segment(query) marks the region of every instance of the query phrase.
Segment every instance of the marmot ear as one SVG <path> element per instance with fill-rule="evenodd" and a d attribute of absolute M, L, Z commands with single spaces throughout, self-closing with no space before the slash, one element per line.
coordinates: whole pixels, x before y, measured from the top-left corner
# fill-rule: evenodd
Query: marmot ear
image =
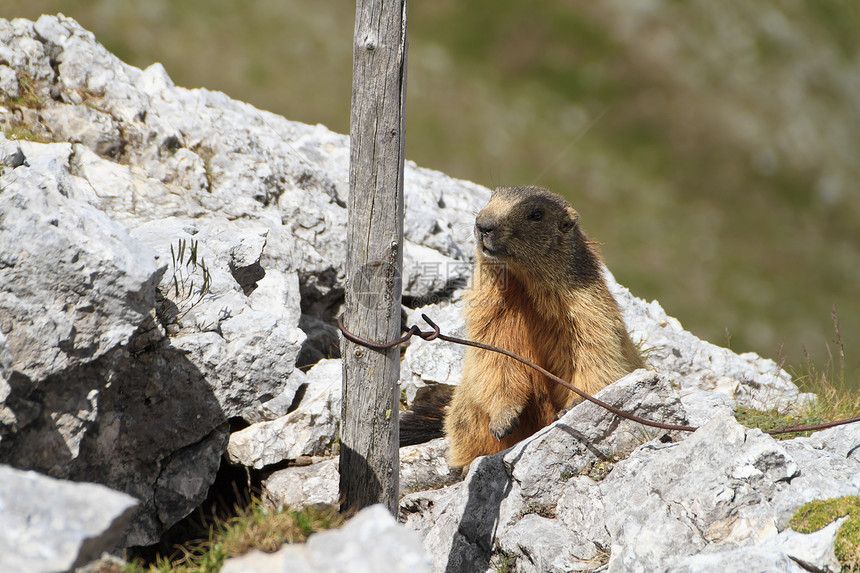
<path fill-rule="evenodd" d="M 560 223 L 560 227 L 563 232 L 567 232 L 576 225 L 579 219 L 579 214 L 571 207 L 567 207 L 565 210 L 565 217 L 563 217 Z"/>

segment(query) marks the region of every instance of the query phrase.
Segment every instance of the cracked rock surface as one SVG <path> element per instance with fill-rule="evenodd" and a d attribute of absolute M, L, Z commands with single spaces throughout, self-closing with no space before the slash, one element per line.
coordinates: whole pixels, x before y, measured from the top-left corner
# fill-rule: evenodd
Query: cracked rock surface
<path fill-rule="evenodd" d="M 832 549 L 836 526 L 807 536 L 786 528 L 795 509 L 814 499 L 857 494 L 860 489 L 860 461 L 845 456 L 846 444 L 860 444 L 860 427 L 834 428 L 811 437 L 779 442 L 758 430 L 741 427 L 730 414 L 719 413 L 690 436 L 638 436 L 620 437 L 626 433 L 611 413 L 583 411 L 588 404 L 576 407 L 556 423 L 505 452 L 475 460 L 464 482 L 442 490 L 406 495 L 401 505 L 401 517 L 424 534 L 425 544 L 435 557 L 435 571 L 494 570 L 494 559 L 503 554 L 516 561 L 516 571 L 711 571 L 720 566 L 732 571 L 746 560 L 788 571 L 801 571 L 799 562 L 813 563 L 823 571 L 839 571 Z M 654 420 L 659 410 L 647 406 L 648 399 L 661 391 L 672 392 L 665 380 L 640 370 L 601 392 L 597 397 Z M 673 411 L 671 399 L 664 419 L 683 420 L 683 408 Z M 607 475 L 593 470 L 603 462 L 612 466 Z"/>
<path fill-rule="evenodd" d="M 122 537 L 137 503 L 132 497 L 94 483 L 74 483 L 52 478 L 30 471 L 22 471 L 0 464 L 0 569 L 11 572 L 46 573 L 73 570 L 98 558 L 103 552 L 111 550 Z"/>

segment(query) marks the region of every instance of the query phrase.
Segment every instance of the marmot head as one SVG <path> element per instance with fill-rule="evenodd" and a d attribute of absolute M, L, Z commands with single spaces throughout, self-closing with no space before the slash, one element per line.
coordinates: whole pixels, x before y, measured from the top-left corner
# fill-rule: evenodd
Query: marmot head
<path fill-rule="evenodd" d="M 493 193 L 489 203 L 477 216 L 475 227 L 479 258 L 504 265 L 526 282 L 550 284 L 555 281 L 567 285 L 583 281 L 590 282 L 599 276 L 599 259 L 579 227 L 579 215 L 565 199 L 542 188 L 536 187 L 499 187 Z"/>

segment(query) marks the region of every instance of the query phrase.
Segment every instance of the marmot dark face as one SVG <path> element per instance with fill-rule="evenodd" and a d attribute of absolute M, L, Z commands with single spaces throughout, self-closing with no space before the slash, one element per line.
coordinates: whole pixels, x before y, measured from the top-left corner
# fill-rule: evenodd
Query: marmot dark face
<path fill-rule="evenodd" d="M 503 264 L 523 279 L 528 277 L 529 282 L 558 281 L 562 280 L 569 284 L 572 278 L 589 279 L 600 269 L 595 253 L 587 246 L 585 237 L 578 226 L 579 215 L 562 197 L 538 187 L 500 187 L 495 190 L 488 205 L 476 217 L 475 231 L 479 255 L 492 262 Z"/>

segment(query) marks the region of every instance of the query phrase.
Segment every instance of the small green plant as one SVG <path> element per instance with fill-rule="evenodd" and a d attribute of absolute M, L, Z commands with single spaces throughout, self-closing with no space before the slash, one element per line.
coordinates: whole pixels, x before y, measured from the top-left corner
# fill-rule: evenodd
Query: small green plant
<path fill-rule="evenodd" d="M 211 285 L 211 276 L 203 258 L 198 259 L 198 241 L 192 240 L 188 242 L 184 239 L 180 239 L 176 250 L 171 244 L 171 258 L 174 271 L 172 277 L 175 297 L 180 300 L 191 300 L 195 295 L 198 297 L 195 303 L 200 301 Z M 195 293 L 194 286 L 194 280 L 190 277 L 198 267 L 202 270 L 203 280 L 199 286 L 199 290 Z M 186 260 L 185 256 L 186 246 L 188 246 L 188 256 Z M 183 273 L 183 262 L 185 267 Z"/>
<path fill-rule="evenodd" d="M 237 509 L 237 516 L 217 522 L 210 528 L 209 537 L 204 541 L 191 542 L 177 548 L 172 556 L 159 556 L 152 564 L 145 564 L 140 560 L 134 560 L 126 566 L 124 573 L 214 573 L 219 571 L 227 558 L 244 554 L 253 549 L 269 552 L 277 551 L 284 543 L 304 542 L 313 532 L 339 527 L 348 517 L 339 513 L 336 506 L 313 506 L 295 510 L 291 509 L 279 510 L 265 507 L 259 499 L 255 499 L 245 509 Z"/>
<path fill-rule="evenodd" d="M 603 481 L 615 467 L 615 460 L 611 458 L 606 460 L 599 460 L 595 461 L 588 470 L 587 474 L 593 481 Z"/>
<path fill-rule="evenodd" d="M 557 508 L 554 506 L 546 504 L 532 503 L 528 503 L 520 512 L 520 518 L 530 514 L 534 514 L 549 519 L 553 519 L 557 518 Z"/>
<path fill-rule="evenodd" d="M 327 446 L 326 450 L 333 456 L 339 456 L 340 446 L 339 436 L 335 435 L 332 439 Z"/>
<path fill-rule="evenodd" d="M 18 70 L 17 75 L 19 90 L 19 95 L 4 98 L 9 104 L 23 108 L 34 109 L 41 109 L 44 105 L 44 99 L 39 96 L 36 92 L 36 84 L 35 79 Z"/>
<path fill-rule="evenodd" d="M 807 415 L 824 421 L 854 417 L 860 414 L 860 390 L 852 389 L 846 379 L 845 364 L 845 351 L 836 311 L 834 308 L 831 313 L 835 337 L 834 344 L 837 351 L 835 357 L 832 347 L 827 344 L 828 359 L 823 368 L 818 368 L 804 348 L 805 360 L 800 370 L 793 373 L 801 390 L 814 393 L 818 397 L 807 408 Z"/>
<path fill-rule="evenodd" d="M 654 356 L 657 350 L 656 347 L 647 345 L 645 339 L 641 339 L 634 342 L 634 348 L 639 355 L 645 363 L 646 367 L 652 356 Z"/>
<path fill-rule="evenodd" d="M 661 437 L 665 436 L 665 431 L 659 429 L 646 426 L 639 426 L 636 430 L 636 435 L 640 444 L 643 444 L 660 439 Z"/>
<path fill-rule="evenodd" d="M 3 130 L 4 135 L 10 140 L 29 141 L 39 143 L 49 143 L 53 140 L 44 132 L 37 131 L 23 124 L 16 123 Z"/>
<path fill-rule="evenodd" d="M 809 533 L 817 531 L 841 517 L 850 516 L 840 527 L 836 537 L 834 549 L 837 558 L 842 566 L 843 573 L 854 572 L 860 572 L 860 497 L 854 496 L 812 501 L 804 505 L 795 513 L 790 522 L 790 526 L 793 530 L 803 533 Z"/>
<path fill-rule="evenodd" d="M 513 573 L 516 569 L 516 555 L 515 555 L 504 550 L 497 544 L 490 559 L 490 566 L 494 568 L 497 573 Z"/>
<path fill-rule="evenodd" d="M 204 258 L 199 256 L 198 246 L 200 242 L 193 240 L 188 241 L 183 238 L 178 241 L 176 248 L 172 243 L 170 247 L 171 257 L 171 273 L 169 283 L 163 293 L 160 287 L 157 299 L 158 308 L 157 313 L 159 320 L 168 332 L 172 333 L 183 317 L 202 301 L 209 292 L 211 287 L 211 274 Z"/>
<path fill-rule="evenodd" d="M 803 412 L 794 413 L 776 408 L 765 410 L 758 410 L 751 408 L 740 406 L 735 410 L 735 417 L 740 424 L 747 427 L 760 429 L 764 431 L 776 430 L 789 427 L 804 425 L 812 425 L 821 423 L 821 420 L 808 418 Z M 808 436 L 812 432 L 804 432 L 800 433 L 790 433 L 774 435 L 775 439 L 787 439 L 799 436 Z"/>
<path fill-rule="evenodd" d="M 776 408 L 760 410 L 739 406 L 734 413 L 736 418 L 743 426 L 759 428 L 764 431 L 775 430 L 798 426 L 811 426 L 832 421 L 856 417 L 860 412 L 860 392 L 848 390 L 843 386 L 831 382 L 822 377 L 813 384 L 801 384 L 802 390 L 815 394 L 815 398 L 805 404 L 790 410 Z M 795 432 L 773 435 L 777 439 L 788 439 L 800 436 L 807 437 L 813 432 Z"/>
<path fill-rule="evenodd" d="M 757 427 L 763 430 L 774 430 L 788 427 L 814 425 L 826 422 L 856 417 L 860 414 L 860 391 L 851 389 L 845 378 L 845 352 L 835 308 L 831 314 L 835 335 L 834 344 L 837 350 L 835 357 L 831 345 L 827 345 L 828 359 L 823 368 L 818 367 L 810 358 L 804 348 L 805 360 L 801 368 L 791 369 L 794 380 L 801 390 L 815 395 L 814 399 L 790 410 L 774 408 L 762 411 L 743 407 L 738 408 L 735 415 L 740 423 L 748 427 Z M 776 435 L 779 440 L 799 436 L 809 436 L 809 432 Z"/>
<path fill-rule="evenodd" d="M 207 183 L 207 191 L 211 193 L 214 179 L 213 175 L 212 160 L 215 156 L 215 152 L 210 148 L 206 147 L 201 144 L 191 148 L 191 150 L 199 156 L 203 163 L 205 176 Z"/>
<path fill-rule="evenodd" d="M 579 569 L 585 571 L 594 571 L 599 569 L 608 563 L 611 556 L 609 548 L 600 543 L 593 541 L 593 542 L 598 552 L 590 559 L 581 559 L 577 561 L 585 566 L 591 566 L 588 568 Z"/>

